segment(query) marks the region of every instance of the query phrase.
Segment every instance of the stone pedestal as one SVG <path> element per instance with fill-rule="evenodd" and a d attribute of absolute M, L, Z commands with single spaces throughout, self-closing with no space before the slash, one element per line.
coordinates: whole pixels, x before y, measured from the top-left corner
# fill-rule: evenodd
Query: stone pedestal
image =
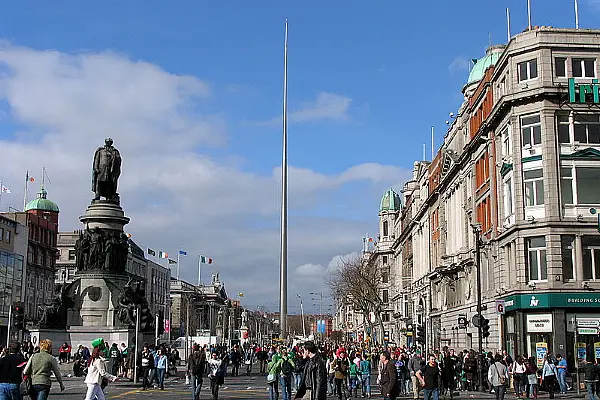
<path fill-rule="evenodd" d="M 103 274 L 99 272 L 85 272 L 81 273 L 77 273 L 78 280 L 75 285 L 74 292 L 75 307 L 69 311 L 68 320 L 68 325 L 73 326 L 77 325 L 85 327 L 122 327 L 122 325 L 116 316 L 115 311 L 118 306 L 118 300 L 122 289 L 129 279 L 126 275 L 120 274 Z"/>
<path fill-rule="evenodd" d="M 96 200 L 88 207 L 85 214 L 79 217 L 80 221 L 89 229 L 93 229 L 97 227 L 103 229 L 108 229 L 120 231 L 122 232 L 124 226 L 131 220 L 123 214 L 124 212 L 120 205 L 116 203 L 104 200 Z"/>

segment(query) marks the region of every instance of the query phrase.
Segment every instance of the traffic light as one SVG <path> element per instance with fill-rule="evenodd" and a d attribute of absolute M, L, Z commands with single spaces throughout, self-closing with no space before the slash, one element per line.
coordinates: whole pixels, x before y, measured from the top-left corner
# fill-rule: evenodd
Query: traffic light
<path fill-rule="evenodd" d="M 25 318 L 24 307 L 20 304 L 15 304 L 13 307 L 13 327 L 18 330 L 23 330 L 25 327 Z"/>
<path fill-rule="evenodd" d="M 482 337 L 486 338 L 490 336 L 490 328 L 489 324 L 490 320 L 489 320 L 484 317 L 482 317 L 481 324 Z"/>
<path fill-rule="evenodd" d="M 416 326 L 416 342 L 424 344 L 426 340 L 425 339 L 425 324 L 421 324 Z"/>
<path fill-rule="evenodd" d="M 140 331 L 143 332 L 152 332 L 154 329 L 154 318 L 149 309 L 147 308 L 143 308 L 141 309 L 140 318 Z"/>

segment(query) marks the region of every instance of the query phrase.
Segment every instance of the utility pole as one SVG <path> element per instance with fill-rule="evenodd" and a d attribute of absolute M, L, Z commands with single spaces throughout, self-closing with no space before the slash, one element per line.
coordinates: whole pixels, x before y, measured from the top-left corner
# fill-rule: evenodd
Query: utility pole
<path fill-rule="evenodd" d="M 190 342 L 189 344 L 190 338 L 189 326 L 190 314 L 190 297 L 189 292 L 186 296 L 187 303 L 186 312 L 186 338 L 185 342 L 186 346 L 185 353 L 185 359 L 187 360 L 189 356 L 189 350 Z"/>
<path fill-rule="evenodd" d="M 579 369 L 580 361 L 579 361 L 577 344 L 578 338 L 578 329 L 577 316 L 575 315 L 572 320 L 573 321 L 574 331 L 574 358 L 576 371 L 577 391 L 577 395 L 580 395 L 580 376 Z"/>
<path fill-rule="evenodd" d="M 477 293 L 477 314 L 479 323 L 478 324 L 478 367 L 479 375 L 478 379 L 480 392 L 483 387 L 482 363 L 483 361 L 483 342 L 482 323 L 483 319 L 482 312 L 482 295 L 481 272 L 481 240 L 480 236 L 481 232 L 481 226 L 477 224 L 472 225 L 475 243 L 475 257 Z"/>
<path fill-rule="evenodd" d="M 140 307 L 138 306 L 135 310 L 136 319 L 135 324 L 136 322 L 135 342 L 135 346 L 134 351 L 135 351 L 134 360 L 134 384 L 136 384 L 137 383 L 138 373 L 137 374 L 138 368 L 138 334 L 140 326 Z"/>
<path fill-rule="evenodd" d="M 7 349 L 10 343 L 11 330 L 12 324 L 12 311 L 14 306 L 12 303 L 9 308 L 8 322 L 7 331 Z M 0 189 L 1 191 L 1 187 Z"/>

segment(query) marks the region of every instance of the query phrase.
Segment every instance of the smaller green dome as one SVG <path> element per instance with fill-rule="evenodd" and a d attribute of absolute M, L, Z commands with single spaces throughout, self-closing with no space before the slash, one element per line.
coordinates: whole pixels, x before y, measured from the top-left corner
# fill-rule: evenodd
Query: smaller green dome
<path fill-rule="evenodd" d="M 504 46 L 491 46 L 487 51 L 485 56 L 476 61 L 470 73 L 468 78 L 467 85 L 480 81 L 484 76 L 486 70 L 491 66 L 495 65 L 504 50 Z"/>
<path fill-rule="evenodd" d="M 400 211 L 402 208 L 402 204 L 400 196 L 392 189 L 389 189 L 383 196 L 381 200 L 380 212 L 385 211 Z"/>
<path fill-rule="evenodd" d="M 42 187 L 38 192 L 38 198 L 30 201 L 25 207 L 25 211 L 38 210 L 46 211 L 59 212 L 59 207 L 52 201 L 47 198 L 47 191 Z"/>

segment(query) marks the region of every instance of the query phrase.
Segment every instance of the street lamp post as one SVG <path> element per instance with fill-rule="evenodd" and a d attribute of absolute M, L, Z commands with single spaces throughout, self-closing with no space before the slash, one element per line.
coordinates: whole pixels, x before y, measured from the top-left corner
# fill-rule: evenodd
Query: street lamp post
<path fill-rule="evenodd" d="M 482 322 L 483 318 L 482 313 L 482 295 L 481 272 L 481 240 L 480 236 L 482 228 L 480 224 L 472 224 L 475 242 L 475 257 L 477 293 L 477 314 L 479 323 L 478 324 L 478 347 L 479 353 L 478 360 L 479 366 L 478 370 L 480 371 L 479 376 L 479 389 L 482 390 L 483 386 L 483 378 L 481 364 L 483 361 L 483 345 Z"/>
<path fill-rule="evenodd" d="M 300 303 L 301 313 L 302 323 L 303 337 L 306 338 L 306 330 L 304 316 L 303 304 L 302 297 L 298 294 L 295 295 L 300 299 Z"/>

